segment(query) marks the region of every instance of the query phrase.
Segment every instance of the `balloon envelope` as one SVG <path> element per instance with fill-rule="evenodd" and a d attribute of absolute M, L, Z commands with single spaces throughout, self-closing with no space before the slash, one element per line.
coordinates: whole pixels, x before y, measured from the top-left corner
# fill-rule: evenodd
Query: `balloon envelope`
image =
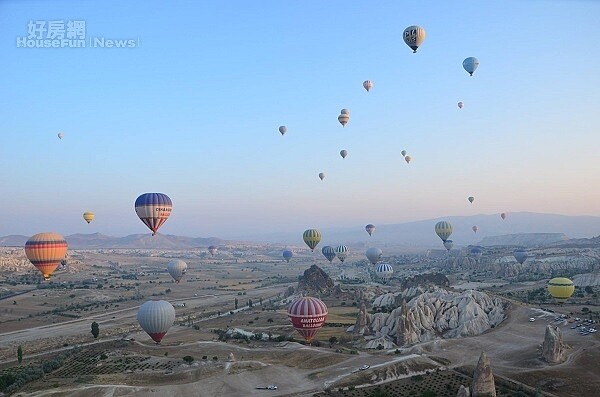
<path fill-rule="evenodd" d="M 479 260 L 482 256 L 483 255 L 483 251 L 478 247 L 473 247 L 470 252 L 473 257 L 477 260 Z"/>
<path fill-rule="evenodd" d="M 347 256 L 349 251 L 349 249 L 348 247 L 344 245 L 340 245 L 335 249 L 336 255 L 341 262 L 343 263 Z"/>
<path fill-rule="evenodd" d="M 340 154 L 342 158 L 346 158 L 346 157 L 348 153 L 348 151 L 346 150 L 342 150 L 341 149 Z"/>
<path fill-rule="evenodd" d="M 417 25 L 413 25 L 406 28 L 403 33 L 403 38 L 405 43 L 412 49 L 415 54 L 420 45 L 421 46 L 425 39 L 426 35 L 425 29 Z"/>
<path fill-rule="evenodd" d="M 329 246 L 326 246 L 322 248 L 322 253 L 330 263 L 335 259 L 336 255 L 335 249 L 333 247 Z"/>
<path fill-rule="evenodd" d="M 287 127 L 285 126 L 280 126 L 279 129 L 279 133 L 280 131 L 281 135 L 284 135 L 287 131 Z"/>
<path fill-rule="evenodd" d="M 453 228 L 451 224 L 449 222 L 445 221 L 440 221 L 436 223 L 435 228 L 435 232 L 442 241 L 445 242 L 450 236 L 453 232 Z"/>
<path fill-rule="evenodd" d="M 401 153 L 401 154 L 403 157 L 406 156 L 407 152 L 406 150 L 402 150 Z"/>
<path fill-rule="evenodd" d="M 171 261 L 167 265 L 167 271 L 178 284 L 187 270 L 187 263 L 182 260 L 176 259 Z"/>
<path fill-rule="evenodd" d="M 454 245 L 452 240 L 445 240 L 443 244 L 445 248 L 449 251 L 453 248 L 453 244 Z"/>
<path fill-rule="evenodd" d="M 349 122 L 349 114 L 341 114 L 338 116 L 338 120 L 343 127 Z"/>
<path fill-rule="evenodd" d="M 405 155 L 405 160 L 407 163 L 411 163 L 410 162 L 412 159 L 412 157 L 408 155 L 406 157 Z"/>
<path fill-rule="evenodd" d="M 474 197 L 473 196 L 469 196 L 471 197 L 468 197 L 468 201 L 471 203 L 475 202 L 474 201 Z"/>
<path fill-rule="evenodd" d="M 500 215 L 503 220 L 506 219 L 507 215 L 506 213 L 501 213 L 501 215 Z"/>
<path fill-rule="evenodd" d="M 475 71 L 478 67 L 479 65 L 479 61 L 477 58 L 473 57 L 467 57 L 463 62 L 463 68 L 472 76 Z"/>
<path fill-rule="evenodd" d="M 148 228 L 152 231 L 152 235 L 155 235 L 158 230 L 166 221 L 171 214 L 172 210 L 172 203 L 170 198 L 166 194 L 160 193 L 144 193 L 137 198 L 135 202 L 135 210 L 137 215 Z"/>
<path fill-rule="evenodd" d="M 321 233 L 316 229 L 308 229 L 304 231 L 303 235 L 303 239 L 312 252 L 316 246 L 317 246 L 321 239 Z"/>
<path fill-rule="evenodd" d="M 288 316 L 295 330 L 304 338 L 306 342 L 310 343 L 319 329 L 324 325 L 328 314 L 328 310 L 325 304 L 319 299 L 311 297 L 303 297 L 293 301 L 288 309 Z"/>
<path fill-rule="evenodd" d="M 344 115 L 349 115 L 350 113 L 349 109 L 345 108 L 343 109 L 342 109 L 340 113 Z"/>
<path fill-rule="evenodd" d="M 163 338 L 175 321 L 175 309 L 170 303 L 163 300 L 152 300 L 146 302 L 140 306 L 137 315 L 138 322 L 144 331 L 158 344 Z"/>
<path fill-rule="evenodd" d="M 462 102 L 458 102 L 458 106 L 461 110 L 464 106 L 464 103 Z"/>
<path fill-rule="evenodd" d="M 548 283 L 548 290 L 550 294 L 554 299 L 560 303 L 563 303 L 571 297 L 575 289 L 574 283 L 570 279 L 562 277 L 552 278 Z"/>
<path fill-rule="evenodd" d="M 365 227 L 365 229 L 370 236 L 371 236 L 375 229 L 376 228 L 375 225 L 371 224 L 367 224 Z"/>
<path fill-rule="evenodd" d="M 321 172 L 322 173 L 318 173 L 320 174 L 318 175 L 321 180 L 324 180 L 325 176 L 325 173 Z"/>
<path fill-rule="evenodd" d="M 382 255 L 382 253 L 381 249 L 373 247 L 367 249 L 366 254 L 367 259 L 369 260 L 371 264 L 375 265 L 380 259 Z"/>
<path fill-rule="evenodd" d="M 289 263 L 289 262 L 293 256 L 293 252 L 289 250 L 284 250 L 283 253 L 283 257 L 285 261 Z"/>
<path fill-rule="evenodd" d="M 52 274 L 65 258 L 67 253 L 68 245 L 64 238 L 60 234 L 51 232 L 37 234 L 28 239 L 25 245 L 25 253 L 30 262 L 42 273 L 45 280 L 48 280 Z"/>
<path fill-rule="evenodd" d="M 472 229 L 475 233 L 479 230 L 478 226 L 473 226 Z"/>
<path fill-rule="evenodd" d="M 377 267 L 375 271 L 377 277 L 383 280 L 389 280 L 389 279 L 392 275 L 394 271 L 392 266 L 386 263 L 382 263 L 377 266 Z"/>
<path fill-rule="evenodd" d="M 522 264 L 528 259 L 528 255 L 526 251 L 521 249 L 519 249 L 514 251 L 513 255 L 517 261 L 518 263 Z"/>
<path fill-rule="evenodd" d="M 89 224 L 95 217 L 94 213 L 89 211 L 85 211 L 83 215 L 84 220 Z"/>
<path fill-rule="evenodd" d="M 369 92 L 372 87 L 373 87 L 373 83 L 369 80 L 367 80 L 363 82 L 363 86 L 366 91 Z"/>
<path fill-rule="evenodd" d="M 64 135 L 62 132 L 60 133 L 57 134 L 57 135 L 59 139 L 63 139 Z"/>
<path fill-rule="evenodd" d="M 212 256 L 213 256 L 217 253 L 218 249 L 218 248 L 219 247 L 212 245 L 208 247 L 208 250 L 211 255 Z"/>

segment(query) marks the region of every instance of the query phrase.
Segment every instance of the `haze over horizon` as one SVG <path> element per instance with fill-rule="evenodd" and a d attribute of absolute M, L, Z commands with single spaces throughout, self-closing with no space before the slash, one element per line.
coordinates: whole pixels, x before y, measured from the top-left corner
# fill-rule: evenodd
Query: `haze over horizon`
<path fill-rule="evenodd" d="M 259 9 L 250 3 L 178 3 L 175 7 L 155 1 L 86 3 L 8 0 L 0 2 L 0 71 L 4 117 L 0 117 L 0 176 L 5 197 L 0 235 L 36 233 L 53 230 L 65 234 L 97 232 L 117 236 L 148 232 L 133 210 L 134 199 L 144 192 L 164 192 L 173 199 L 173 213 L 159 233 L 229 238 L 278 231 L 353 227 L 366 224 L 396 224 L 441 217 L 527 211 L 581 216 L 600 214 L 600 170 L 597 159 L 600 90 L 598 2 L 556 1 L 448 4 L 430 1 L 406 4 L 390 1 L 369 4 L 335 1 L 324 3 L 267 2 Z M 27 35 L 29 21 L 86 21 L 86 38 L 136 39 L 134 48 L 17 48 L 15 38 Z M 427 39 L 415 55 L 401 40 L 404 28 L 415 23 L 427 29 Z M 482 63 L 472 78 L 462 68 L 462 60 L 475 55 Z M 343 129 L 336 118 L 342 108 L 351 109 L 351 121 Z M 96 219 L 88 226 L 81 217 L 85 210 L 95 211 Z M 404 148 L 414 158 L 408 166 L 399 153 Z M 367 78 L 374 82 L 368 94 L 361 85 Z M 276 128 L 285 124 L 289 131 L 282 137 Z M 344 160 L 338 154 L 342 148 L 350 153 Z M 318 180 L 318 172 L 326 172 L 325 181 Z"/>

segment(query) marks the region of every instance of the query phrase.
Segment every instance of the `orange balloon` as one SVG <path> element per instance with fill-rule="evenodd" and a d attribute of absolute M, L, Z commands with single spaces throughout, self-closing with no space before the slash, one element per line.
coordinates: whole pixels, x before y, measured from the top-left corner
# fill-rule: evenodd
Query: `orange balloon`
<path fill-rule="evenodd" d="M 25 249 L 26 256 L 37 269 L 42 273 L 45 280 L 48 280 L 52 274 L 60 264 L 67 254 L 68 245 L 64 238 L 59 234 L 50 232 L 48 233 L 40 233 L 33 236 L 26 242 Z"/>

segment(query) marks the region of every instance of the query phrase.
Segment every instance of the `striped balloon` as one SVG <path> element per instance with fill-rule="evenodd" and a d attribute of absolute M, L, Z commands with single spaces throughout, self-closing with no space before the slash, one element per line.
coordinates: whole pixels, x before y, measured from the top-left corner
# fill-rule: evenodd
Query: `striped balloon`
<path fill-rule="evenodd" d="M 368 93 L 373 86 L 373 84 L 371 80 L 367 80 L 363 82 L 363 87 Z"/>
<path fill-rule="evenodd" d="M 135 210 L 137 215 L 148 228 L 152 231 L 152 235 L 156 234 L 158 230 L 166 221 L 171 214 L 172 210 L 172 203 L 170 198 L 166 194 L 160 193 L 145 193 L 138 197 L 135 202 Z"/>
<path fill-rule="evenodd" d="M 347 246 L 341 245 L 335 249 L 335 251 L 336 255 L 341 262 L 343 263 L 347 256 L 349 251 L 349 249 Z"/>
<path fill-rule="evenodd" d="M 316 333 L 324 324 L 327 318 L 328 310 L 325 304 L 319 299 L 311 297 L 303 297 L 293 301 L 288 309 L 288 316 L 295 330 L 306 340 L 310 344 Z"/>
<path fill-rule="evenodd" d="M 551 279 L 548 283 L 548 291 L 557 302 L 562 303 L 566 302 L 570 298 L 574 292 L 575 288 L 573 281 L 567 278 L 561 277 Z"/>
<path fill-rule="evenodd" d="M 182 260 L 177 259 L 170 261 L 167 265 L 167 271 L 178 284 L 181 279 L 186 272 L 188 267 L 186 262 Z"/>
<path fill-rule="evenodd" d="M 94 213 L 89 211 L 85 211 L 83 215 L 84 220 L 89 224 L 95 217 Z"/>
<path fill-rule="evenodd" d="M 322 253 L 330 263 L 335 259 L 336 255 L 335 249 L 333 247 L 329 246 L 326 246 L 322 248 Z"/>
<path fill-rule="evenodd" d="M 175 321 L 175 309 L 169 302 L 161 300 L 152 300 L 146 302 L 140 306 L 137 315 L 137 320 L 144 331 L 158 344 L 163 338 Z"/>
<path fill-rule="evenodd" d="M 26 256 L 35 267 L 42 273 L 45 280 L 48 280 L 52 274 L 64 259 L 67 253 L 68 246 L 66 241 L 60 234 L 50 232 L 46 233 L 40 233 L 33 236 L 26 242 L 25 249 Z"/>
<path fill-rule="evenodd" d="M 311 250 L 312 251 L 314 251 L 314 248 L 317 246 L 321 239 L 321 233 L 316 229 L 309 229 L 303 232 L 303 239 L 304 241 Z"/>
<path fill-rule="evenodd" d="M 386 263 L 380 263 L 377 267 L 375 272 L 376 272 L 377 277 L 384 280 L 388 280 L 392 275 L 394 271 L 392 266 Z"/>
<path fill-rule="evenodd" d="M 444 242 L 449 238 L 453 231 L 453 227 L 452 226 L 449 222 L 445 221 L 441 221 L 435 224 L 435 231 L 438 236 Z"/>

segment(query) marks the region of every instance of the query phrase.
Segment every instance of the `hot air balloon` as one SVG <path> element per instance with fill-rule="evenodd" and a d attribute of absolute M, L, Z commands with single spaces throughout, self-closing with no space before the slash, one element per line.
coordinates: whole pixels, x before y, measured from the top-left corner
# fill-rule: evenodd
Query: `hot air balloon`
<path fill-rule="evenodd" d="M 506 213 L 501 213 L 500 215 L 503 220 L 506 219 L 507 215 Z"/>
<path fill-rule="evenodd" d="M 471 249 L 470 254 L 477 260 L 478 260 L 482 257 L 483 253 L 483 252 L 480 247 L 475 247 Z"/>
<path fill-rule="evenodd" d="M 172 203 L 170 198 L 166 194 L 160 193 L 144 193 L 137 198 L 135 202 L 135 212 L 142 221 L 152 232 L 153 237 L 157 232 L 158 230 L 166 221 L 171 214 L 172 210 Z"/>
<path fill-rule="evenodd" d="M 377 277 L 385 281 L 386 281 L 390 279 L 394 271 L 392 266 L 386 263 L 380 263 L 377 267 L 375 271 Z"/>
<path fill-rule="evenodd" d="M 347 246 L 341 245 L 335 249 L 336 255 L 341 262 L 343 263 L 347 256 L 349 251 L 349 249 Z"/>
<path fill-rule="evenodd" d="M 475 233 L 479 230 L 478 226 L 473 226 L 472 229 Z"/>
<path fill-rule="evenodd" d="M 289 250 L 285 250 L 284 249 L 283 254 L 284 261 L 285 259 L 288 264 L 293 256 L 293 252 Z"/>
<path fill-rule="evenodd" d="M 408 155 L 406 156 L 404 157 L 406 158 L 404 158 L 407 163 L 411 163 L 410 162 L 412 159 L 412 157 Z"/>
<path fill-rule="evenodd" d="M 557 302 L 562 303 L 566 302 L 570 298 L 574 292 L 575 288 L 574 283 L 570 279 L 562 277 L 552 278 L 548 283 L 548 290 L 550 294 Z"/>
<path fill-rule="evenodd" d="M 340 154 L 342 158 L 346 158 L 346 157 L 348 153 L 348 151 L 346 150 L 342 150 L 341 149 Z"/>
<path fill-rule="evenodd" d="M 365 229 L 370 236 L 371 236 L 375 229 L 375 225 L 371 224 L 367 224 L 365 227 Z"/>
<path fill-rule="evenodd" d="M 372 81 L 368 80 L 367 80 L 363 82 L 363 87 L 368 93 L 373 86 L 373 85 Z"/>
<path fill-rule="evenodd" d="M 452 226 L 449 222 L 445 221 L 440 221 L 436 223 L 435 228 L 435 232 L 442 241 L 444 242 L 449 238 L 453 231 L 453 227 Z"/>
<path fill-rule="evenodd" d="M 280 131 L 281 135 L 284 135 L 287 131 L 287 127 L 285 126 L 280 126 L 279 129 L 279 133 Z"/>
<path fill-rule="evenodd" d="M 343 127 L 349 122 L 349 114 L 345 114 L 343 113 L 338 116 L 338 120 Z"/>
<path fill-rule="evenodd" d="M 52 274 L 65 258 L 67 253 L 68 246 L 66 241 L 60 234 L 48 232 L 37 234 L 28 239 L 25 246 L 25 252 L 27 257 L 34 266 L 42 273 L 45 280 L 48 280 Z"/>
<path fill-rule="evenodd" d="M 142 328 L 157 344 L 160 343 L 163 338 L 175 321 L 175 309 L 169 302 L 162 300 L 150 300 L 141 305 L 138 311 L 137 316 L 138 322 Z"/>
<path fill-rule="evenodd" d="M 303 239 L 304 241 L 311 250 L 312 251 L 314 251 L 314 248 L 317 246 L 321 239 L 321 233 L 316 229 L 307 229 L 303 234 Z"/>
<path fill-rule="evenodd" d="M 83 215 L 84 220 L 89 224 L 95 217 L 94 213 L 89 211 L 85 211 Z"/>
<path fill-rule="evenodd" d="M 402 156 L 405 157 L 407 153 L 407 151 L 406 150 L 402 150 L 401 153 Z"/>
<path fill-rule="evenodd" d="M 318 177 L 322 180 L 324 180 L 325 176 L 325 173 L 322 172 L 318 174 Z"/>
<path fill-rule="evenodd" d="M 311 297 L 303 297 L 293 301 L 288 309 L 288 316 L 295 330 L 304 338 L 306 342 L 310 344 L 316 333 L 324 324 L 326 320 L 328 312 L 326 305 L 319 299 Z"/>
<path fill-rule="evenodd" d="M 468 197 L 468 201 L 471 203 L 473 203 L 475 198 L 473 196 L 469 196 L 471 197 Z"/>
<path fill-rule="evenodd" d="M 473 57 L 467 57 L 463 62 L 463 68 L 472 76 L 476 69 L 477 69 L 479 65 L 479 61 L 477 58 Z"/>
<path fill-rule="evenodd" d="M 528 255 L 526 251 L 522 249 L 518 249 L 513 252 L 513 256 L 514 256 L 518 263 L 522 264 L 528 259 Z"/>
<path fill-rule="evenodd" d="M 445 248 L 449 251 L 453 248 L 453 244 L 454 245 L 452 240 L 445 240 L 443 244 Z"/>
<path fill-rule="evenodd" d="M 458 106 L 460 110 L 461 109 L 464 107 L 464 103 L 462 102 L 458 102 Z"/>
<path fill-rule="evenodd" d="M 413 53 L 416 53 L 419 46 L 425 41 L 426 35 L 425 29 L 417 25 L 413 25 L 406 28 L 403 33 L 404 42 L 413 50 Z"/>
<path fill-rule="evenodd" d="M 217 253 L 218 249 L 218 248 L 219 247 L 212 245 L 208 247 L 208 250 L 211 255 L 212 256 L 213 256 Z"/>
<path fill-rule="evenodd" d="M 63 139 L 64 135 L 62 132 L 58 133 L 57 135 L 59 139 Z"/>
<path fill-rule="evenodd" d="M 335 249 L 333 247 L 329 246 L 326 246 L 322 248 L 322 253 L 330 263 L 335 259 L 336 255 Z"/>
<path fill-rule="evenodd" d="M 167 265 L 167 271 L 178 284 L 187 270 L 187 263 L 182 260 L 176 259 L 171 261 Z"/>
<path fill-rule="evenodd" d="M 368 248 L 366 252 L 366 256 L 371 263 L 371 264 L 375 265 L 380 259 L 382 255 L 382 253 L 381 249 L 372 247 Z"/>

